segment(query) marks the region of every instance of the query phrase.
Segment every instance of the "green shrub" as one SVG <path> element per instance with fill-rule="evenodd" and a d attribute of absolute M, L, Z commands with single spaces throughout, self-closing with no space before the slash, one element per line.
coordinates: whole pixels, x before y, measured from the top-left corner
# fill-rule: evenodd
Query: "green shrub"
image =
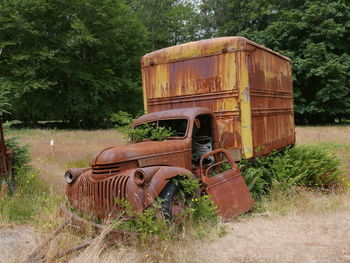
<path fill-rule="evenodd" d="M 340 182 L 341 172 L 341 160 L 333 154 L 330 150 L 322 145 L 304 145 L 302 146 L 294 147 L 286 150 L 280 153 L 275 153 L 269 156 L 258 158 L 253 162 L 244 160 L 240 163 L 240 168 L 248 186 L 257 201 L 263 195 L 269 193 L 272 189 L 286 192 L 294 186 L 314 187 L 321 189 L 332 187 Z"/>
<path fill-rule="evenodd" d="M 130 126 L 133 120 L 133 119 L 132 115 L 127 112 L 123 111 L 119 111 L 116 113 L 111 114 L 110 121 L 115 124 L 116 127 L 121 127 Z"/>
<path fill-rule="evenodd" d="M 21 168 L 29 168 L 30 157 L 28 147 L 27 145 L 23 146 L 20 145 L 16 137 L 12 137 L 5 140 L 6 145 L 7 149 L 13 153 L 13 161 L 12 166 L 13 164 L 14 171 Z"/>
<path fill-rule="evenodd" d="M 117 225 L 117 228 L 137 233 L 140 235 L 142 241 L 146 244 L 155 239 L 166 240 L 175 240 L 180 238 L 184 232 L 189 232 L 189 227 L 197 235 L 200 231 L 200 236 L 203 236 L 203 229 L 206 229 L 208 234 L 211 229 L 207 227 L 211 224 L 213 226 L 218 222 L 218 218 L 215 207 L 207 195 L 199 196 L 199 181 L 190 179 L 184 176 L 180 176 L 172 180 L 176 184 L 180 186 L 178 193 L 178 198 L 183 198 L 187 208 L 169 222 L 164 217 L 161 210 L 161 200 L 157 200 L 153 205 L 141 213 L 133 213 L 129 204 L 121 203 L 118 200 L 118 205 L 123 206 L 130 219 L 122 223 Z"/>
<path fill-rule="evenodd" d="M 120 224 L 116 226 L 119 229 L 125 230 L 139 234 L 142 241 L 146 242 L 154 238 L 159 238 L 157 239 L 165 240 L 170 237 L 170 230 L 168 223 L 164 218 L 161 213 L 158 203 L 153 206 L 148 208 L 140 213 L 133 213 L 129 211 L 129 215 L 131 218 Z"/>
<path fill-rule="evenodd" d="M 159 141 L 167 138 L 173 136 L 173 131 L 169 128 L 159 126 L 158 127 L 156 123 L 146 123 L 134 128 L 131 127 L 125 131 L 126 137 L 129 141 L 135 142 L 139 142 L 146 139 Z"/>
<path fill-rule="evenodd" d="M 192 220 L 196 225 L 200 225 L 200 223 L 205 223 L 205 225 L 208 223 L 214 223 L 214 224 L 218 222 L 217 209 L 216 207 L 210 199 L 208 195 L 203 195 L 196 198 L 191 199 L 188 206 L 187 210 L 191 211 L 191 212 L 190 216 Z"/>

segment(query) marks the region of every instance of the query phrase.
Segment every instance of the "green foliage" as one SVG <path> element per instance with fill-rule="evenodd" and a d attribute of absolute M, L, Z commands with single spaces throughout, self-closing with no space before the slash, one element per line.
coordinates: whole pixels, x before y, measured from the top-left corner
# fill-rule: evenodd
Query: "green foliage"
<path fill-rule="evenodd" d="M 198 180 L 194 180 L 190 179 L 185 175 L 179 175 L 179 176 L 171 180 L 178 186 L 180 186 L 181 191 L 186 195 L 187 195 L 190 197 L 192 197 L 196 195 L 196 193 L 200 187 L 200 184 Z"/>
<path fill-rule="evenodd" d="M 126 131 L 127 138 L 133 142 L 139 142 L 145 140 L 153 140 L 158 141 L 165 140 L 169 137 L 174 136 L 173 131 L 169 128 L 159 126 L 155 123 L 146 123 L 141 125 L 134 128 L 130 128 L 126 130 Z"/>
<path fill-rule="evenodd" d="M 209 170 L 208 176 L 211 177 L 216 175 L 220 173 L 222 173 L 228 170 L 232 169 L 232 167 L 231 163 L 227 160 L 226 161 L 222 163 L 218 166 L 214 166 L 211 170 L 210 172 Z"/>
<path fill-rule="evenodd" d="M 287 190 L 291 185 L 297 185 L 311 187 L 331 187 L 333 182 L 334 182 L 340 177 L 341 173 L 340 169 L 341 165 L 340 159 L 330 152 L 319 145 L 309 145 L 293 148 L 286 152 L 285 156 L 279 158 L 275 158 L 270 168 L 272 171 L 273 176 L 271 182 L 272 187 L 278 188 Z"/>
<path fill-rule="evenodd" d="M 29 164 L 30 158 L 28 146 L 21 146 L 15 137 L 5 139 L 6 146 L 13 154 L 13 163 L 14 181 L 10 182 L 11 186 L 15 185 L 15 189 L 11 196 L 7 196 L 0 200 L 0 222 L 8 222 L 31 223 L 39 221 L 42 224 L 40 217 L 44 215 L 51 214 L 61 201 L 60 197 L 50 191 L 39 178 L 37 172 L 32 169 Z"/>
<path fill-rule="evenodd" d="M 218 218 L 215 207 L 207 195 L 199 196 L 199 189 L 200 185 L 198 181 L 190 179 L 187 177 L 181 175 L 171 181 L 174 182 L 179 186 L 178 196 L 186 205 L 186 209 L 173 218 L 171 222 L 167 221 L 164 217 L 161 210 L 161 204 L 162 200 L 159 200 L 154 204 L 141 213 L 134 213 L 128 203 L 117 201 L 118 205 L 124 208 L 126 212 L 122 214 L 127 214 L 130 219 L 117 225 L 117 228 L 140 234 L 143 244 L 147 245 L 150 242 L 154 242 L 154 238 L 161 240 L 174 240 L 178 239 L 186 232 L 194 230 L 192 234 L 202 236 L 210 232 L 209 226 L 214 226 L 218 222 Z M 202 232 L 204 228 L 206 231 Z"/>
<path fill-rule="evenodd" d="M 203 196 L 199 196 L 196 198 L 192 198 L 188 206 L 189 215 L 192 220 L 195 224 L 205 223 L 205 224 L 209 223 L 213 223 L 215 224 L 218 222 L 217 209 L 216 207 L 210 199 L 208 195 L 201 195 Z"/>
<path fill-rule="evenodd" d="M 110 118 L 111 122 L 115 124 L 116 127 L 122 127 L 129 126 L 132 124 L 133 118 L 131 114 L 127 112 L 123 111 L 118 111 L 117 113 L 113 113 Z"/>
<path fill-rule="evenodd" d="M 133 214 L 133 217 L 130 219 L 117 226 L 117 228 L 125 230 L 136 233 L 138 233 L 143 241 L 147 241 L 148 240 L 153 238 L 151 237 L 156 237 L 163 240 L 169 238 L 169 227 L 167 222 L 162 216 L 161 212 L 159 208 L 158 209 L 154 207 L 150 207 L 141 213 Z"/>
<path fill-rule="evenodd" d="M 239 165 L 243 176 L 250 192 L 252 193 L 253 197 L 255 200 L 259 200 L 261 196 L 262 196 L 268 193 L 269 188 L 269 184 L 267 180 L 265 179 L 269 176 L 269 172 L 264 163 L 268 163 L 268 161 L 267 157 L 265 157 L 260 159 L 256 159 L 256 163 L 252 163 L 247 160 L 242 160 Z"/>
<path fill-rule="evenodd" d="M 192 1 L 184 0 L 149 0 L 145 1 L 141 0 L 127 0 L 129 4 L 148 30 L 148 34 L 152 50 L 154 50 L 169 46 L 187 42 L 197 39 L 199 34 L 197 26 L 198 22 L 198 18 L 194 3 Z"/>
<path fill-rule="evenodd" d="M 109 121 L 107 117 L 116 110 L 126 110 L 135 114 L 141 109 L 142 99 L 140 80 L 139 59 L 145 52 L 147 44 L 146 35 L 146 30 L 140 21 L 122 0 L 111 1 L 107 0 L 89 0 L 85 1 L 77 0 L 56 0 L 52 1 L 44 0 L 11 0 L 0 2 L 0 47 L 2 51 L 0 63 L 0 90 L 8 92 L 13 114 L 5 117 L 21 120 L 28 124 L 41 120 L 59 120 L 75 127 L 104 127 Z"/>
<path fill-rule="evenodd" d="M 61 200 L 58 196 L 51 193 L 42 183 L 35 172 L 22 167 L 17 169 L 16 176 L 16 191 L 14 195 L 5 197 L 0 200 L 0 222 L 3 223 L 15 222 L 22 223 L 33 223 L 39 221 L 38 223 L 43 224 L 39 217 L 45 214 L 50 214 L 58 205 Z"/>
<path fill-rule="evenodd" d="M 3 92 L 5 91 L 0 90 L 0 118 L 3 114 L 7 113 L 8 114 L 10 113 L 6 110 L 11 106 L 8 102 L 9 102 L 8 97 L 8 92 Z"/>
<path fill-rule="evenodd" d="M 295 186 L 300 186 L 323 189 L 332 187 L 340 183 L 341 175 L 341 163 L 339 158 L 335 156 L 332 152 L 322 145 L 305 145 L 288 149 L 283 153 L 277 153 L 273 155 L 259 158 L 252 162 L 245 160 L 240 163 L 241 171 L 251 192 L 257 201 L 264 195 L 269 193 L 272 189 L 284 192 L 287 192 Z"/>
<path fill-rule="evenodd" d="M 15 136 L 11 138 L 7 138 L 5 141 L 7 149 L 13 153 L 13 162 L 12 164 L 15 172 L 15 174 L 18 169 L 28 169 L 29 167 L 30 157 L 28 147 L 27 145 L 23 146 L 20 145 Z"/>

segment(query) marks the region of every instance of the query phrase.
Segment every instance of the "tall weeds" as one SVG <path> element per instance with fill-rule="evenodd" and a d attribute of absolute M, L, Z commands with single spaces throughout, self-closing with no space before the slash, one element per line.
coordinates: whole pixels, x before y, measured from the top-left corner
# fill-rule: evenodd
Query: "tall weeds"
<path fill-rule="evenodd" d="M 55 209 L 60 199 L 58 196 L 51 191 L 49 186 L 45 184 L 39 179 L 38 174 L 29 164 L 30 158 L 28 147 L 20 145 L 15 137 L 6 139 L 6 146 L 13 154 L 13 167 L 14 179 L 10 182 L 12 192 L 10 196 L 3 197 L 0 201 L 0 223 L 20 223 L 33 222 L 38 217 L 46 213 L 51 213 L 51 210 Z"/>

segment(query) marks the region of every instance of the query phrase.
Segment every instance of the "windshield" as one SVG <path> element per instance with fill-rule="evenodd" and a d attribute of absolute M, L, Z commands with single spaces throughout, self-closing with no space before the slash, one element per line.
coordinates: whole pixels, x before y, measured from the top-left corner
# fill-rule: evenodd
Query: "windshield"
<path fill-rule="evenodd" d="M 144 123 L 134 127 L 131 136 L 132 141 L 137 142 L 145 140 L 162 140 L 176 138 L 182 138 L 186 136 L 187 129 L 188 125 L 188 119 L 167 119 L 165 120 L 160 120 L 152 122 Z"/>

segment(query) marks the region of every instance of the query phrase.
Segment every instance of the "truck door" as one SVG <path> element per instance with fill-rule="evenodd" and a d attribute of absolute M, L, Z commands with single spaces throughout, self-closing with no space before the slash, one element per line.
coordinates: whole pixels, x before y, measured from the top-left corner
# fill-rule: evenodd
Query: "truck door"
<path fill-rule="evenodd" d="M 200 162 L 201 179 L 205 187 L 205 190 L 213 202 L 217 207 L 219 216 L 226 220 L 232 218 L 232 217 L 249 211 L 253 205 L 253 200 L 246 184 L 237 166 L 226 150 L 222 149 L 218 149 L 202 156 Z M 214 162 L 208 165 L 205 164 L 205 160 L 210 157 L 214 157 Z"/>

